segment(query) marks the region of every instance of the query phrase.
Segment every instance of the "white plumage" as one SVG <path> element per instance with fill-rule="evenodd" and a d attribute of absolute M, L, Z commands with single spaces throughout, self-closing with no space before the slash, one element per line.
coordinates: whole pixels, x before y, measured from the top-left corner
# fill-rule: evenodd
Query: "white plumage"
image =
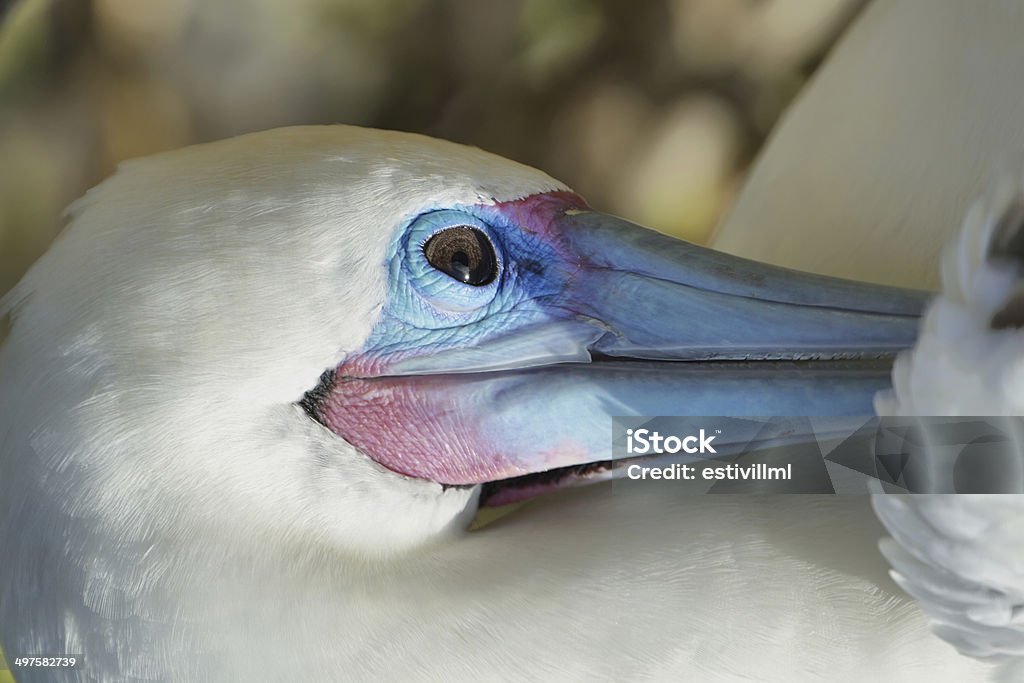
<path fill-rule="evenodd" d="M 882 551 L 894 567 L 893 576 L 899 585 L 916 598 L 932 620 L 933 630 L 967 655 L 1002 661 L 1024 656 L 1024 544 L 1024 502 L 1019 495 L 959 495 L 894 497 L 879 496 L 875 500 L 875 509 L 894 537 L 882 542 Z"/>
<path fill-rule="evenodd" d="M 931 303 L 923 318 L 920 338 L 913 351 L 902 355 L 894 364 L 893 391 L 876 399 L 876 411 L 882 415 L 1024 415 L 1024 333 L 1015 325 L 994 325 L 1001 311 L 1014 296 L 1024 274 L 1024 264 L 1017 256 L 1001 255 L 993 239 L 997 230 L 1018 232 L 1022 226 L 1005 223 L 1024 196 L 1024 187 L 1018 179 L 1001 178 L 985 197 L 975 202 L 967 212 L 962 229 L 943 251 L 941 262 L 942 291 Z"/>
<path fill-rule="evenodd" d="M 943 290 L 926 312 L 918 345 L 900 356 L 893 369 L 894 389 L 876 400 L 880 415 L 1024 415 L 1024 338 L 1018 309 L 1011 308 L 1024 274 L 1021 255 L 1002 251 L 1023 230 L 1018 210 L 1024 191 L 1019 178 L 1004 179 L 970 208 L 959 236 L 944 249 L 941 269 Z M 883 543 L 882 550 L 893 565 L 895 580 L 918 601 L 933 620 L 934 630 L 966 654 L 989 658 L 1024 657 L 1024 495 L 948 495 L 899 498 L 879 496 L 874 507 L 894 538 Z M 1021 481 L 1005 481 L 1005 485 L 1020 494 Z M 1024 449 L 1016 442 L 1010 447 L 1024 458 Z"/>

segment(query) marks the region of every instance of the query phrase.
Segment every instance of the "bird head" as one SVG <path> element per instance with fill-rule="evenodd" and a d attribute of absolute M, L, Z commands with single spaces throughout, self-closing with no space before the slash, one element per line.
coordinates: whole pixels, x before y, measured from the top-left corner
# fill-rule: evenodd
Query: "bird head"
<path fill-rule="evenodd" d="M 873 393 L 887 384 L 887 368 L 859 361 L 884 357 L 913 343 L 922 294 L 782 270 L 698 247 L 593 211 L 579 196 L 545 174 L 479 150 L 411 134 L 331 126 L 282 129 L 179 150 L 128 164 L 70 208 L 70 227 L 0 305 L 12 310 L 12 329 L 0 352 L 0 496 L 14 519 L 39 494 L 67 519 L 90 520 L 124 543 L 163 533 L 186 537 L 214 527 L 228 543 L 253 544 L 264 538 L 312 539 L 364 556 L 386 556 L 463 530 L 481 504 L 496 504 L 611 476 L 612 415 L 869 415 Z"/>

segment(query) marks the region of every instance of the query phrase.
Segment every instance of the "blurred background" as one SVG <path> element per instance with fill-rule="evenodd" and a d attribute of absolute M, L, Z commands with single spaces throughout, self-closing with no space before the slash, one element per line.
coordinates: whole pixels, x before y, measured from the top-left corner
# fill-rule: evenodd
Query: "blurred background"
<path fill-rule="evenodd" d="M 776 120 L 866 0 L 341 0 L 0 0 L 0 294 L 12 285 L 62 227 L 62 208 L 112 171 L 121 159 L 281 125 L 338 122 L 415 131 L 474 145 L 545 170 L 581 192 L 593 206 L 694 241 L 708 241 L 748 167 Z"/>

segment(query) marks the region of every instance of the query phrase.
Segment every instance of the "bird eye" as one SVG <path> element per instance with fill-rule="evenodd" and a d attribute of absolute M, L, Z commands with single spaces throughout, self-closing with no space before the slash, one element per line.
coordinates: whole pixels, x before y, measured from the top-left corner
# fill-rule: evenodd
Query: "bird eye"
<path fill-rule="evenodd" d="M 497 260 L 493 246 L 487 236 L 480 230 L 467 226 L 455 226 L 434 234 L 423 246 L 425 256 L 430 265 L 458 281 L 475 286 L 484 286 L 493 281 L 497 273 Z"/>

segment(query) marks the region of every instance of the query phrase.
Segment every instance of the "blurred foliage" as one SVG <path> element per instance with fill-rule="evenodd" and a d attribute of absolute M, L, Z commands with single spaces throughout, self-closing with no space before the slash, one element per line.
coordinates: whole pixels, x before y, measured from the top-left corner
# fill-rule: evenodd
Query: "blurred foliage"
<path fill-rule="evenodd" d="M 864 0 L 423 0 L 0 0 L 0 293 L 9 287 L 59 230 L 62 207 L 112 171 L 120 160 L 189 144 L 282 125 L 339 122 L 415 131 L 473 144 L 545 170 L 576 188 L 596 206 L 686 238 L 704 242 L 720 219 L 746 167 L 779 115 Z"/>

